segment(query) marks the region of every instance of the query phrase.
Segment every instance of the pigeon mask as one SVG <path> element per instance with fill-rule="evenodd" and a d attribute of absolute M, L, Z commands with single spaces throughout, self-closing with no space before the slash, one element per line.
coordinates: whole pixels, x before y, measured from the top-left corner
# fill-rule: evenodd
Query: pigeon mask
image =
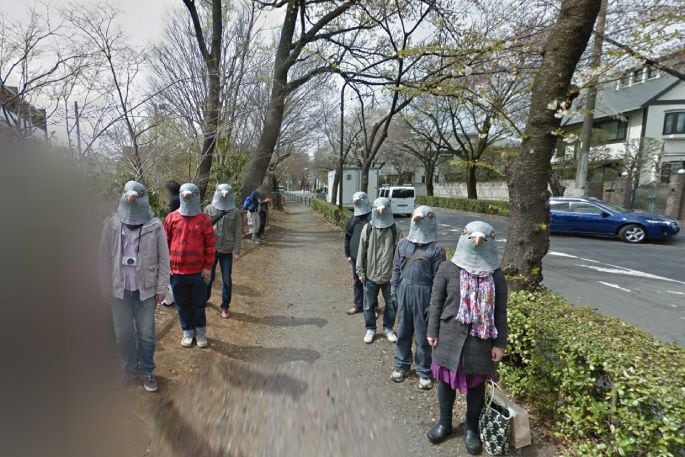
<path fill-rule="evenodd" d="M 437 241 L 437 220 L 432 208 L 428 206 L 420 206 L 413 211 L 409 233 L 407 237 L 407 240 L 413 243 L 420 244 L 427 244 Z"/>
<path fill-rule="evenodd" d="M 371 212 L 371 204 L 366 193 L 362 192 L 356 192 L 353 196 L 352 201 L 354 208 L 354 216 L 360 216 L 365 215 Z"/>
<path fill-rule="evenodd" d="M 142 184 L 134 181 L 128 181 L 125 185 L 117 210 L 117 216 L 121 223 L 129 225 L 142 225 L 148 222 L 154 216 L 150 210 L 149 199 L 146 189 Z"/>
<path fill-rule="evenodd" d="M 181 186 L 179 195 L 180 199 L 180 204 L 179 213 L 184 216 L 195 216 L 201 212 L 200 190 L 195 184 L 190 183 L 186 183 Z"/>
<path fill-rule="evenodd" d="M 371 225 L 376 228 L 386 228 L 391 226 L 394 224 L 394 220 L 391 206 L 391 202 L 388 198 L 380 197 L 375 200 L 373 204 L 371 221 Z"/>
<path fill-rule="evenodd" d="M 219 184 L 216 189 L 212 201 L 212 206 L 221 211 L 227 211 L 236 208 L 235 200 L 235 196 L 232 187 L 228 184 Z"/>
<path fill-rule="evenodd" d="M 496 270 L 499 265 L 497 252 L 495 242 L 496 235 L 494 229 L 491 225 L 481 221 L 473 221 L 466 225 L 460 238 L 454 255 L 451 262 L 470 273 L 479 273 Z"/>

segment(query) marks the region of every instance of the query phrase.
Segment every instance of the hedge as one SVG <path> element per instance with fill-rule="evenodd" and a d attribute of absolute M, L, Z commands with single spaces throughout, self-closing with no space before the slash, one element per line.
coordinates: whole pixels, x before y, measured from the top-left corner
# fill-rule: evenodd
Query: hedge
<path fill-rule="evenodd" d="M 343 230 L 345 229 L 346 221 L 350 218 L 352 214 L 350 210 L 345 208 L 341 209 L 336 205 L 330 203 L 324 200 L 318 199 L 311 199 L 311 205 L 312 209 L 322 214 L 325 220 Z"/>
<path fill-rule="evenodd" d="M 509 216 L 509 203 L 506 201 L 484 200 L 479 200 L 459 198 L 438 197 L 418 196 L 416 200 L 417 204 L 463 211 L 477 213 L 505 216 Z"/>
<path fill-rule="evenodd" d="M 605 316 L 592 309 L 573 307 L 558 296 L 547 292 L 518 292 L 510 294 L 508 321 L 510 332 L 507 354 L 501 372 L 507 387 L 514 395 L 527 400 L 540 413 L 550 418 L 557 436 L 568 444 L 570 455 L 589 456 L 685 456 L 685 348 L 676 344 L 661 343 L 645 332 L 618 319 Z"/>

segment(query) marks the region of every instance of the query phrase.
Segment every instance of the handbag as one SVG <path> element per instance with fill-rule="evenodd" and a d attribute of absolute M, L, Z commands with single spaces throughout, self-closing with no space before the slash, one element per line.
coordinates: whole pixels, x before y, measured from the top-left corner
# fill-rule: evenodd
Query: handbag
<path fill-rule="evenodd" d="M 511 415 L 506 404 L 500 401 L 495 394 L 496 389 L 501 391 L 500 387 L 490 379 L 486 385 L 485 404 L 481 413 L 479 421 L 481 440 L 485 449 L 490 455 L 497 456 L 504 456 L 508 455 L 511 438 Z"/>
<path fill-rule="evenodd" d="M 511 425 L 511 444 L 517 449 L 530 445 L 532 441 L 531 434 L 528 411 L 517 404 L 510 398 L 496 385 L 494 392 L 494 401 L 499 404 L 505 404 L 511 417 L 510 421 Z"/>

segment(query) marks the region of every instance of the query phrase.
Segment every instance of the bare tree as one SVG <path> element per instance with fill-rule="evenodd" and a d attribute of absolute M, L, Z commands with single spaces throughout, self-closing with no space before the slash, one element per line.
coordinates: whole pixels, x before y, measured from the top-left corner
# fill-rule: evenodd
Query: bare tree
<path fill-rule="evenodd" d="M 61 97 L 51 95 L 63 93 L 81 73 L 88 64 L 89 53 L 79 46 L 78 42 L 70 39 L 70 30 L 64 18 L 53 13 L 49 7 L 37 5 L 27 9 L 27 18 L 25 22 L 13 20 L 0 11 L 0 112 L 5 125 L 15 134 L 25 137 L 34 135 L 38 129 L 44 129 L 47 138 L 49 118 L 61 108 Z M 37 104 L 44 108 L 36 109 Z"/>
<path fill-rule="evenodd" d="M 561 123 L 556 111 L 570 103 L 574 95 L 571 90 L 571 78 L 589 40 L 601 3 L 595 0 L 562 0 L 557 20 L 549 33 L 543 52 L 543 58 L 532 87 L 530 110 L 519 154 L 511 159 L 507 167 L 507 180 L 509 191 L 511 213 L 508 236 L 502 267 L 514 289 L 531 288 L 537 287 L 542 280 L 542 259 L 549 249 L 549 219 L 548 186 L 551 170 L 551 159 L 554 153 L 556 141 L 555 133 Z"/>
<path fill-rule="evenodd" d="M 197 6 L 196 0 L 183 0 L 192 21 L 198 48 L 206 67 L 205 81 L 207 94 L 203 106 L 203 122 L 202 126 L 203 142 L 195 181 L 200 189 L 201 195 L 204 196 L 209 181 L 214 153 L 217 143 L 220 118 L 221 76 L 221 61 L 223 30 L 222 0 L 211 0 L 211 9 L 210 30 L 206 31 L 203 28 Z"/>
<path fill-rule="evenodd" d="M 357 30 L 362 26 L 358 23 L 349 25 L 341 18 L 358 1 L 354 0 L 341 1 L 317 0 L 276 0 L 259 2 L 264 5 L 273 8 L 286 8 L 275 55 L 271 90 L 267 112 L 256 150 L 248 163 L 243 194 L 247 194 L 253 189 L 260 186 L 272 160 L 283 121 L 286 100 L 289 95 L 316 76 L 333 70 L 345 54 L 338 46 L 331 53 L 318 44 L 334 41 L 349 32 Z M 290 73 L 294 68 L 298 71 L 293 80 Z"/>

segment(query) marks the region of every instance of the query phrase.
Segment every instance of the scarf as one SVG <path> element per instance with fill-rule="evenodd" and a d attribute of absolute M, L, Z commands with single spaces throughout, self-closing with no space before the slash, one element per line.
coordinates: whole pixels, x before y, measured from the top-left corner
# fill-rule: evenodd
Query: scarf
<path fill-rule="evenodd" d="M 460 276 L 460 304 L 456 319 L 463 324 L 471 325 L 470 335 L 485 339 L 495 339 L 498 334 L 494 320 L 495 289 L 493 271 L 488 271 L 480 273 L 469 273 L 465 269 L 461 269 Z"/>

